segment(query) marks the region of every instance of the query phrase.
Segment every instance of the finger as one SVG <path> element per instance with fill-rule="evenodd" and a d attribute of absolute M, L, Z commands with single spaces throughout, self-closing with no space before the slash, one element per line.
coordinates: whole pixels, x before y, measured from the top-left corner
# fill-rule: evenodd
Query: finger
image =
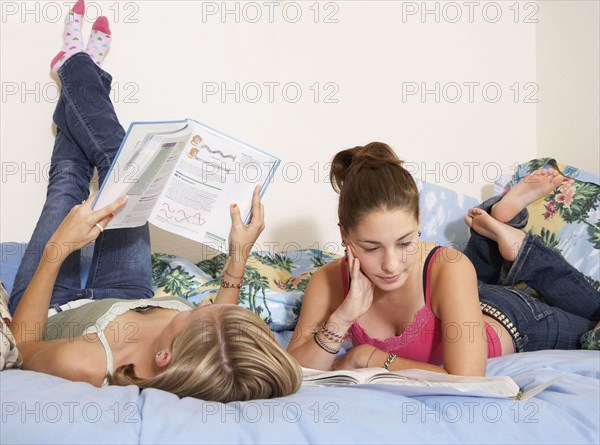
<path fill-rule="evenodd" d="M 230 207 L 230 214 L 232 223 L 232 227 L 236 227 L 241 226 L 243 225 L 243 221 L 241 220 L 241 216 L 239 208 L 236 204 L 232 204 Z"/>
<path fill-rule="evenodd" d="M 261 201 L 260 209 L 261 217 L 261 222 L 262 222 L 261 226 L 261 230 L 265 228 L 265 214 L 264 205 Z"/>
<path fill-rule="evenodd" d="M 348 257 L 349 264 L 353 264 L 354 256 L 353 250 L 351 245 L 347 240 L 346 243 L 346 250 Z"/>
<path fill-rule="evenodd" d="M 354 258 L 352 265 L 352 277 L 356 279 L 357 278 L 359 277 L 361 273 L 360 268 L 360 261 L 358 258 Z"/>
<path fill-rule="evenodd" d="M 125 206 L 128 200 L 127 195 L 118 199 L 112 203 L 101 209 L 93 212 L 93 222 L 94 224 L 106 219 L 111 219 L 113 214 L 118 210 L 124 206 Z"/>
<path fill-rule="evenodd" d="M 93 193 L 89 195 L 89 197 L 84 201 L 83 201 L 81 205 L 87 208 L 90 208 L 91 210 L 91 207 L 98 193 L 98 191 L 94 191 Z"/>
<path fill-rule="evenodd" d="M 263 220 L 261 210 L 260 191 L 260 187 L 261 186 L 257 185 L 254 190 L 252 200 L 252 215 L 251 224 L 261 225 Z"/>
<path fill-rule="evenodd" d="M 348 257 L 350 268 L 350 272 L 352 277 L 357 277 L 356 273 L 354 271 L 355 267 L 354 267 L 357 262 L 358 262 L 360 268 L 360 263 L 358 259 L 355 255 L 353 250 L 353 246 L 352 244 L 347 242 L 347 247 Z"/>
<path fill-rule="evenodd" d="M 95 224 L 93 228 L 93 229 L 98 230 L 101 232 L 104 231 L 104 230 L 109 223 L 112 218 L 109 214 L 109 217 L 105 218 L 102 220 L 96 223 Z"/>
<path fill-rule="evenodd" d="M 329 369 L 333 370 L 337 370 L 338 367 L 340 362 L 340 358 L 336 358 L 333 362 L 331 368 Z"/>

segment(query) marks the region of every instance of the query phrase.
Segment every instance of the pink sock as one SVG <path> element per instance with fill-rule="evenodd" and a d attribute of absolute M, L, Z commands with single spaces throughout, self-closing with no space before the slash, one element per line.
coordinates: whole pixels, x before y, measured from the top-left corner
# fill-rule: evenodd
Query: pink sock
<path fill-rule="evenodd" d="M 77 2 L 69 12 L 65 20 L 64 45 L 62 49 L 51 61 L 51 69 L 55 72 L 57 72 L 67 59 L 74 54 L 83 51 L 83 41 L 81 31 L 81 27 L 83 23 L 83 15 L 85 7 L 84 0 L 78 0 Z"/>
<path fill-rule="evenodd" d="M 94 24 L 86 47 L 85 52 L 89 54 L 92 59 L 97 65 L 101 65 L 109 49 L 112 38 L 107 17 L 101 16 L 97 18 Z"/>

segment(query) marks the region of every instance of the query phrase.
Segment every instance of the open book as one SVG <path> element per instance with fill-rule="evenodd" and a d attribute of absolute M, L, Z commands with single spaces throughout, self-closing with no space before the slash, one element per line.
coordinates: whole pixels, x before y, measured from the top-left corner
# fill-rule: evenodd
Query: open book
<path fill-rule="evenodd" d="M 370 368 L 351 370 L 324 371 L 307 368 L 302 368 L 304 386 L 331 386 L 365 384 L 377 384 L 394 385 L 402 388 L 401 394 L 407 396 L 444 395 L 457 395 L 479 397 L 504 398 L 511 398 L 519 400 L 526 400 L 532 397 L 558 380 L 561 376 L 523 391 L 510 376 L 473 377 L 469 376 L 458 376 L 417 369 L 412 369 L 400 371 L 388 371 L 382 368 Z"/>
<path fill-rule="evenodd" d="M 229 204 L 238 203 L 243 221 L 247 223 L 251 217 L 251 205 L 253 189 L 260 184 L 262 197 L 280 163 L 279 159 L 271 155 L 191 119 L 179 121 L 157 122 L 135 122 L 131 124 L 108 174 L 93 205 L 94 209 L 102 208 L 125 194 L 129 199 L 126 205 L 115 215 L 106 228 L 111 229 L 137 227 L 149 222 L 165 230 L 207 245 L 223 252 L 227 251 L 227 238 L 231 224 Z"/>

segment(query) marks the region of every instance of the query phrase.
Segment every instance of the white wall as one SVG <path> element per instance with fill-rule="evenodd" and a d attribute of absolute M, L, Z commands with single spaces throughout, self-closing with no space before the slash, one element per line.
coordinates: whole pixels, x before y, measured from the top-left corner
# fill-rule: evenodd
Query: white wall
<path fill-rule="evenodd" d="M 481 2 L 471 7 L 462 2 L 278 2 L 271 11 L 266 2 L 227 2 L 227 8 L 240 13 L 222 16 L 223 2 L 186 2 L 142 1 L 90 3 L 87 30 L 100 10 L 112 21 L 113 46 L 104 66 L 114 76 L 116 109 L 125 127 L 132 120 L 168 119 L 192 117 L 279 156 L 283 162 L 264 200 L 267 211 L 267 227 L 259 243 L 277 242 L 279 250 L 291 245 L 323 247 L 329 242 L 337 243 L 336 196 L 327 182 L 327 163 L 338 150 L 380 139 L 392 145 L 416 176 L 477 196 L 489 195 L 492 181 L 516 164 L 538 156 L 536 109 L 543 105 L 525 99 L 537 80 L 536 69 L 545 66 L 536 55 L 536 25 L 525 18 L 539 18 L 542 13 L 522 3 L 516 9 L 511 2 Z M 61 46 L 62 22 L 55 17 L 68 11 L 62 2 L 2 2 L 0 65 L 2 95 L 0 127 L 2 174 L 1 190 L 0 241 L 27 241 L 42 205 L 53 138 L 51 118 L 56 94 L 48 69 L 49 61 Z M 197 245 L 166 234 L 153 237 L 154 248 L 193 256 Z M 232 89 L 238 81 L 242 93 L 237 103 L 234 94 L 206 96 L 206 89 L 216 82 Z M 253 104 L 252 81 L 262 85 L 262 98 Z M 414 87 L 435 90 L 439 82 L 438 94 L 409 94 Z M 265 83 L 278 82 L 271 102 Z M 588 146 L 597 148 L 597 121 Z M 303 96 L 294 103 L 293 85 L 299 85 Z M 594 48 L 593 44 L 581 49 L 581 57 Z M 263 18 L 251 24 L 259 11 Z M 587 71 L 581 75 L 593 84 Z M 315 98 L 315 86 L 318 82 L 319 97 Z M 293 24 L 299 10 L 303 16 Z M 287 97 L 281 91 L 288 84 Z"/>
<path fill-rule="evenodd" d="M 539 156 L 552 156 L 559 160 L 600 174 L 600 93 L 599 89 L 600 69 L 600 1 L 545 1 L 540 3 L 539 22 L 536 35 L 537 47 L 537 81 L 540 86 L 540 99 L 537 116 L 537 151 Z"/>

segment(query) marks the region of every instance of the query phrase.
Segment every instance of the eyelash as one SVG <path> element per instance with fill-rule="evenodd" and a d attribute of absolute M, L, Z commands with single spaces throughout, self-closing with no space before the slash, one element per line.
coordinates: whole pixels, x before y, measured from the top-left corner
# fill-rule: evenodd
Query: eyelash
<path fill-rule="evenodd" d="M 367 253 L 371 253 L 377 250 L 380 247 L 375 247 L 377 248 L 368 249 L 364 249 L 364 252 Z M 412 243 L 408 242 L 406 243 L 402 243 L 398 245 L 401 247 L 407 247 Z"/>

